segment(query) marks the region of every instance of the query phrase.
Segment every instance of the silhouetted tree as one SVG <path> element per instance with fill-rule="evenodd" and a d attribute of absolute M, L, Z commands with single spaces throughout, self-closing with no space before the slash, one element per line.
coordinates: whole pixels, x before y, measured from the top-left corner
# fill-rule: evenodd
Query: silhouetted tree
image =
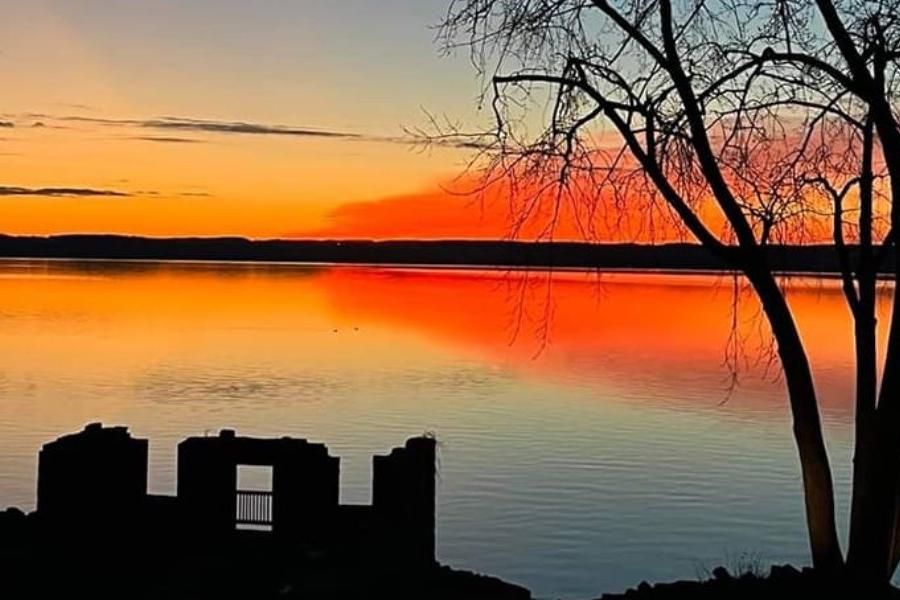
<path fill-rule="evenodd" d="M 892 316 L 879 386 L 876 292 L 878 265 L 898 249 L 894 236 L 900 217 L 900 143 L 897 108 L 900 49 L 900 1 L 839 0 L 451 0 L 440 36 L 448 51 L 465 47 L 486 81 L 484 101 L 492 107 L 496 127 L 468 144 L 480 147 L 488 182 L 507 181 L 523 219 L 549 201 L 551 222 L 565 206 L 588 233 L 597 219 L 618 220 L 639 213 L 649 222 L 668 216 L 747 279 L 760 301 L 774 337 L 787 388 L 802 472 L 810 547 L 815 568 L 880 581 L 889 579 L 900 559 L 900 316 L 894 280 Z M 766 245 L 775 241 L 800 242 L 826 234 L 836 243 L 845 297 L 855 325 L 856 415 L 852 510 L 848 552 L 843 554 L 837 535 L 833 482 L 809 359 L 782 287 L 767 258 Z M 458 136 L 457 130 L 436 134 Z"/>

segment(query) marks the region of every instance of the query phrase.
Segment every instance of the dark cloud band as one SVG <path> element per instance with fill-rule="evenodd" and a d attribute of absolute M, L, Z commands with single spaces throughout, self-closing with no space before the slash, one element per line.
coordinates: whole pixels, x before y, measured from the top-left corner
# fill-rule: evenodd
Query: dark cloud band
<path fill-rule="evenodd" d="M 149 119 L 113 119 L 93 117 L 74 116 L 58 117 L 61 121 L 92 123 L 104 125 L 138 127 L 152 129 L 227 134 L 270 135 L 304 137 L 359 139 L 365 137 L 359 134 L 339 131 L 305 127 L 294 127 L 234 121 L 218 121 L 199 119 L 168 117 Z M 30 116 L 41 118 L 55 118 L 50 115 L 42 115 L 34 114 Z"/>
<path fill-rule="evenodd" d="M 145 119 L 122 119 L 82 116 L 57 116 L 38 113 L 26 113 L 25 117 L 44 120 L 53 119 L 58 121 L 138 128 L 167 132 L 263 136 L 332 139 L 350 141 L 386 143 L 418 146 L 423 145 L 422 140 L 412 136 L 398 136 L 374 135 L 344 131 L 301 126 L 289 126 L 238 121 L 223 121 L 204 119 L 173 117 L 165 117 Z M 447 137 L 439 140 L 430 140 L 425 145 L 435 147 L 452 147 L 466 149 L 483 149 L 487 146 L 479 139 Z M 138 135 L 134 139 L 151 142 L 168 143 L 189 143 L 202 141 L 182 137 L 161 135 Z"/>
<path fill-rule="evenodd" d="M 203 143 L 202 140 L 181 137 L 161 136 L 138 136 L 138 137 L 131 138 L 140 141 L 144 141 L 157 143 L 178 144 L 192 144 Z"/>
<path fill-rule="evenodd" d="M 114 190 L 110 190 L 86 188 L 70 188 L 60 187 L 32 188 L 5 186 L 0 186 L 0 196 L 28 196 L 51 197 L 131 197 L 129 193 Z"/>
<path fill-rule="evenodd" d="M 359 134 L 312 128 L 302 128 L 242 122 L 228 122 L 167 117 L 160 119 L 153 119 L 140 122 L 141 126 L 150 128 L 215 133 L 223 133 L 257 135 L 272 135 L 306 137 L 346 138 L 360 138 Z"/>

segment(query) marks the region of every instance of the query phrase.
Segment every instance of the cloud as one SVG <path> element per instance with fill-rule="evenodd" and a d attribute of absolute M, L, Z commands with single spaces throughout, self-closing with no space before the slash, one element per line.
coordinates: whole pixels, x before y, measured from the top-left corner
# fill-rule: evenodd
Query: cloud
<path fill-rule="evenodd" d="M 50 197 L 129 197 L 133 194 L 112 190 L 85 188 L 67 188 L 61 187 L 31 188 L 7 186 L 0 186 L 0 196 L 27 196 Z"/>
<path fill-rule="evenodd" d="M 235 121 L 221 121 L 201 119 L 172 117 L 164 117 L 148 119 L 118 119 L 78 116 L 57 117 L 61 121 L 91 123 L 103 125 L 135 127 L 151 129 L 184 131 L 206 133 L 257 135 L 352 139 L 367 139 L 363 134 L 301 126 L 288 126 Z M 32 118 L 55 118 L 51 115 L 30 113 Z"/>
<path fill-rule="evenodd" d="M 201 143 L 205 140 L 180 136 L 173 133 L 187 133 L 256 136 L 270 136 L 323 139 L 394 144 L 424 148 L 445 148 L 482 151 L 490 147 L 493 141 L 479 136 L 460 135 L 428 140 L 412 131 L 404 135 L 382 135 L 308 126 L 286 125 L 239 121 L 224 121 L 198 118 L 164 117 L 137 119 L 123 119 L 75 115 L 63 116 L 31 112 L 22 114 L 17 117 L 35 120 L 45 127 L 64 128 L 57 125 L 49 125 L 49 121 L 92 124 L 104 126 L 156 130 L 160 134 L 136 135 L 131 139 L 160 143 Z"/>
<path fill-rule="evenodd" d="M 96 110 L 93 106 L 81 103 L 61 102 L 57 102 L 56 105 L 62 107 L 82 111 L 86 111 L 93 112 Z"/>
<path fill-rule="evenodd" d="M 45 129 L 64 130 L 69 129 L 69 127 L 58 125 L 51 125 L 46 122 L 41 120 L 38 120 L 33 122 L 30 126 L 30 128 L 35 129 Z"/>
<path fill-rule="evenodd" d="M 139 141 L 144 141 L 157 143 L 180 144 L 188 144 L 203 143 L 203 140 L 182 137 L 160 136 L 138 136 L 131 139 Z"/>
<path fill-rule="evenodd" d="M 125 192 L 117 190 L 88 188 L 52 187 L 33 188 L 14 186 L 0 186 L 0 197 L 8 196 L 70 198 L 87 197 L 126 198 L 143 197 L 160 197 L 164 194 L 155 190 L 139 190 L 132 192 Z M 213 195 L 203 190 L 188 190 L 165 195 L 169 197 L 196 198 L 209 198 Z"/>
<path fill-rule="evenodd" d="M 515 239 L 526 241 L 541 240 L 578 241 L 655 242 L 684 242 L 682 231 L 664 214 L 647 213 L 638 198 L 627 208 L 621 209 L 611 190 L 603 191 L 610 196 L 567 197 L 561 200 L 553 191 L 542 191 L 542 185 L 531 182 L 494 179 L 486 187 L 477 174 L 414 192 L 367 201 L 343 203 L 332 210 L 325 223 L 303 230 L 286 230 L 283 236 L 293 238 L 334 239 L 473 239 L 482 240 Z M 708 221 L 718 226 L 715 215 Z"/>
<path fill-rule="evenodd" d="M 14 128 L 15 126 L 16 125 L 12 122 L 8 121 L 0 121 L 0 128 Z"/>
<path fill-rule="evenodd" d="M 306 137 L 353 138 L 361 138 L 360 134 L 306 127 L 297 127 L 241 122 L 218 121 L 168 117 L 158 119 L 153 119 L 140 122 L 141 126 L 150 128 L 215 133 L 247 134 L 252 135 L 272 135 Z"/>
<path fill-rule="evenodd" d="M 457 138 L 448 137 L 443 139 L 425 140 L 416 135 L 378 135 L 309 126 L 286 125 L 239 121 L 223 121 L 197 118 L 165 117 L 142 119 L 124 119 L 97 117 L 79 115 L 69 116 L 57 116 L 41 113 L 25 113 L 22 117 L 41 120 L 41 124 L 51 120 L 73 123 L 85 123 L 116 127 L 156 130 L 160 132 L 180 132 L 233 135 L 270 136 L 305 138 L 321 138 L 351 141 L 387 143 L 427 147 L 441 147 L 474 150 L 483 150 L 490 145 L 490 140 L 484 140 L 478 137 L 461 136 Z M 198 143 L 204 141 L 175 135 L 137 135 L 133 139 L 150 142 L 167 143 Z"/>

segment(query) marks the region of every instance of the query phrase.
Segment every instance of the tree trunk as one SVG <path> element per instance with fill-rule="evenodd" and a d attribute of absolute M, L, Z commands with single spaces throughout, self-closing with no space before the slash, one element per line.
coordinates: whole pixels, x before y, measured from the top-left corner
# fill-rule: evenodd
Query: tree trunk
<path fill-rule="evenodd" d="M 896 478 L 889 468 L 885 459 L 885 434 L 883 425 L 876 412 L 877 380 L 877 341 L 875 307 L 875 283 L 874 274 L 867 265 L 860 269 L 860 301 L 854 317 L 855 327 L 856 388 L 855 443 L 849 546 L 847 560 L 848 571 L 857 579 L 883 581 L 888 579 L 892 552 L 895 512 Z"/>
<path fill-rule="evenodd" d="M 886 582 L 891 578 L 899 560 L 900 544 L 900 449 L 896 408 L 900 370 L 900 353 L 896 352 L 900 344 L 900 308 L 895 295 L 895 307 L 893 312 L 889 346 L 884 366 L 884 374 L 880 398 L 876 431 L 877 437 L 874 454 L 869 458 L 869 474 L 864 483 L 868 492 L 872 497 L 860 518 L 860 522 L 851 522 L 851 530 L 858 528 L 863 532 L 870 547 L 862 549 L 862 558 L 870 563 L 862 573 Z"/>
<path fill-rule="evenodd" d="M 891 534 L 885 578 L 890 578 L 900 561 L 900 493 L 900 300 L 897 295 L 900 284 L 900 246 L 895 239 L 900 227 L 900 128 L 893 114 L 889 101 L 885 98 L 876 103 L 875 121 L 881 142 L 885 164 L 890 174 L 891 188 L 891 226 L 895 236 L 892 248 L 895 264 L 892 310 L 880 391 L 878 395 L 877 417 L 881 434 L 881 455 L 874 458 L 884 471 L 880 485 L 887 487 L 890 481 L 890 488 L 882 493 L 890 494 L 893 520 L 889 525 Z"/>
<path fill-rule="evenodd" d="M 879 418 L 884 424 L 886 443 L 885 456 L 881 457 L 882 462 L 887 463 L 892 471 L 888 474 L 894 483 L 894 520 L 892 530 L 891 552 L 889 560 L 887 577 L 891 577 L 900 562 L 900 432 L 900 373 L 900 299 L 897 295 L 900 284 L 900 245 L 894 243 L 895 270 L 892 314 L 888 337 L 887 350 L 884 363 L 881 389 L 879 393 Z"/>
<path fill-rule="evenodd" d="M 889 466 L 896 462 L 881 460 L 879 435 L 865 445 L 865 450 L 857 453 L 854 463 L 853 504 L 851 516 L 850 541 L 847 563 L 848 573 L 858 580 L 881 582 L 888 581 L 893 541 L 893 534 L 896 506 L 897 476 Z"/>
<path fill-rule="evenodd" d="M 897 505 L 897 462 L 889 458 L 890 451 L 884 421 L 876 420 L 862 438 L 857 440 L 854 464 L 853 490 L 850 529 L 850 544 L 847 560 L 847 567 L 851 576 L 860 580 L 881 582 L 890 579 L 891 562 Z"/>
<path fill-rule="evenodd" d="M 760 267 L 748 270 L 747 274 L 761 301 L 776 340 L 787 386 L 793 422 L 793 430 L 801 465 L 809 540 L 814 568 L 824 573 L 838 575 L 843 569 L 843 559 L 836 531 L 834 490 L 831 469 L 822 431 L 815 389 L 809 362 L 793 317 L 784 295 L 771 272 Z"/>

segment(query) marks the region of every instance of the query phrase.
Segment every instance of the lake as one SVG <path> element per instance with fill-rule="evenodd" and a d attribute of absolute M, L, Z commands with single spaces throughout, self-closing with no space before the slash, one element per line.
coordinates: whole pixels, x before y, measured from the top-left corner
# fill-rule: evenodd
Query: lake
<path fill-rule="evenodd" d="M 283 265 L 12 260 L 0 262 L 0 506 L 34 507 L 36 456 L 41 444 L 93 421 L 129 425 L 135 435 L 150 439 L 150 490 L 174 494 L 175 446 L 182 438 L 231 427 L 246 435 L 305 437 L 325 443 L 342 459 L 342 501 L 369 502 L 372 456 L 426 431 L 439 438 L 438 555 L 446 564 L 492 574 L 530 587 L 539 598 L 590 598 L 648 581 L 695 577 L 720 564 L 734 566 L 807 561 L 799 468 L 790 432 L 790 420 L 778 368 L 767 363 L 768 334 L 750 297 L 733 310 L 734 282 L 730 276 L 519 271 L 431 270 Z M 790 298 L 811 351 L 837 483 L 842 520 L 846 518 L 852 426 L 852 370 L 849 320 L 838 285 L 830 280 L 793 279 Z"/>

